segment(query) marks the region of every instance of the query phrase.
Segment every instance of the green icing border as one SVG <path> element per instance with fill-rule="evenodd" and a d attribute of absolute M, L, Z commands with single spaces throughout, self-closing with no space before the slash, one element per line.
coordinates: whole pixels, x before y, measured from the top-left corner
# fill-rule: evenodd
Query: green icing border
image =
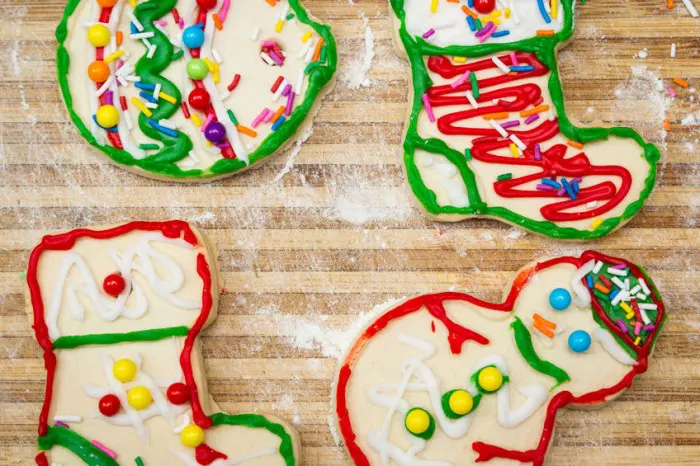
<path fill-rule="evenodd" d="M 657 147 L 647 142 L 634 130 L 624 127 L 600 128 L 578 128 L 567 117 L 556 57 L 557 47 L 572 36 L 574 28 L 573 15 L 573 0 L 561 0 L 565 19 L 563 29 L 551 37 L 536 37 L 512 43 L 488 43 L 477 46 L 457 46 L 439 47 L 428 43 L 420 37 L 412 38 L 406 30 L 404 0 L 390 0 L 394 13 L 400 20 L 399 34 L 410 63 L 413 83 L 413 95 L 412 110 L 405 129 L 404 160 L 409 185 L 425 210 L 432 215 L 447 214 L 493 216 L 540 234 L 559 239 L 591 240 L 605 236 L 638 212 L 650 194 L 656 182 L 657 163 L 661 157 Z M 607 219 L 595 230 L 581 230 L 570 227 L 562 227 L 552 222 L 534 220 L 516 213 L 507 208 L 487 205 L 479 195 L 474 172 L 469 168 L 464 154 L 449 147 L 441 140 L 434 138 L 424 139 L 419 136 L 417 130 L 418 116 L 423 107 L 422 96 L 432 84 L 422 57 L 438 55 L 477 57 L 512 50 L 532 53 L 551 70 L 549 82 L 549 91 L 559 119 L 560 130 L 567 138 L 584 143 L 607 139 L 609 135 L 633 139 L 644 151 L 643 156 L 650 166 L 650 170 L 638 199 L 628 205 L 620 216 Z M 465 183 L 471 206 L 462 208 L 438 205 L 436 194 L 424 184 L 414 160 L 415 149 L 442 154 L 458 169 Z"/>
<path fill-rule="evenodd" d="M 235 426 L 242 426 L 252 428 L 262 428 L 277 436 L 282 440 L 278 452 L 283 457 L 286 466 L 295 466 L 296 463 L 294 453 L 294 448 L 292 438 L 285 428 L 281 424 L 273 422 L 261 415 L 255 414 L 244 414 L 230 415 L 223 413 L 217 413 L 210 416 L 212 422 L 212 426 L 228 425 Z"/>
<path fill-rule="evenodd" d="M 311 27 L 324 39 L 326 48 L 326 65 L 313 68 L 309 73 L 307 89 L 303 99 L 277 131 L 268 135 L 256 150 L 249 154 L 249 165 L 239 159 L 220 159 L 207 169 L 183 170 L 174 163 L 186 157 L 192 146 L 191 140 L 183 132 L 176 138 L 163 135 L 148 124 L 144 115 L 139 115 L 139 126 L 146 135 L 163 143 L 163 148 L 158 152 L 139 160 L 124 150 L 117 149 L 107 144 L 100 144 L 92 135 L 73 107 L 73 101 L 68 82 L 70 56 L 64 44 L 68 36 L 68 20 L 75 11 L 81 0 L 69 0 L 55 34 L 58 43 L 56 55 L 58 80 L 62 95 L 71 119 L 87 142 L 104 153 L 117 164 L 137 167 L 154 174 L 179 179 L 205 179 L 234 173 L 253 165 L 276 152 L 294 135 L 309 115 L 321 91 L 332 79 L 337 67 L 337 48 L 330 27 L 313 21 L 299 0 L 287 0 L 299 21 Z M 159 74 L 173 61 L 172 46 L 165 36 L 151 22 L 165 15 L 175 6 L 177 0 L 150 0 L 137 6 L 135 14 L 146 30 L 152 31 L 156 34 L 151 40 L 159 46 L 151 61 L 143 55 L 136 64 L 137 70 L 143 77 L 144 82 L 162 84 L 163 90 L 179 100 L 177 105 L 162 101 L 154 113 L 156 119 L 169 117 L 178 110 L 181 97 L 178 88 Z"/>
<path fill-rule="evenodd" d="M 67 336 L 60 337 L 54 341 L 52 345 L 54 349 L 71 349 L 82 346 L 89 345 L 101 345 L 142 341 L 155 341 L 171 337 L 186 337 L 190 329 L 185 326 L 158 329 L 153 329 L 123 333 L 114 333 L 85 335 Z"/>
<path fill-rule="evenodd" d="M 119 466 L 119 463 L 89 441 L 71 429 L 59 426 L 48 426 L 47 434 L 38 438 L 38 446 L 40 450 L 46 451 L 57 445 L 66 448 L 77 456 L 86 464 L 90 466 Z M 282 441 L 278 450 L 284 460 L 286 466 L 295 466 L 296 462 L 294 454 L 294 448 L 291 436 L 282 425 L 271 421 L 261 415 L 255 414 L 248 414 L 228 415 L 221 412 L 210 416 L 212 427 L 223 425 L 240 426 L 251 428 L 262 428 L 279 437 Z"/>

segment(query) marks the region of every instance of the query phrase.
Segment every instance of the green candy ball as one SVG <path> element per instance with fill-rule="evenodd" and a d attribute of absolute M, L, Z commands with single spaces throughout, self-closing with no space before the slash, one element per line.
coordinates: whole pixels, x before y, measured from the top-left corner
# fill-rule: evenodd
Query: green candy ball
<path fill-rule="evenodd" d="M 209 71 L 206 63 L 201 59 L 193 59 L 188 62 L 186 67 L 188 76 L 192 79 L 199 80 L 203 79 L 207 76 Z"/>

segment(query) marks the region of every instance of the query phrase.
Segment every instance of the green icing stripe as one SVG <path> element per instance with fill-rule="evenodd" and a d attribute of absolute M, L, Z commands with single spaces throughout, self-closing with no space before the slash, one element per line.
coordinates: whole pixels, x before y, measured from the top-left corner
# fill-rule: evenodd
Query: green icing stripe
<path fill-rule="evenodd" d="M 234 173 L 249 166 L 239 159 L 221 159 L 205 170 L 184 170 L 177 166 L 176 162 L 186 157 L 192 148 L 192 142 L 183 132 L 174 138 L 161 133 L 148 124 L 144 115 L 139 116 L 139 127 L 146 135 L 163 143 L 161 150 L 142 159 L 136 159 L 126 151 L 117 149 L 108 144 L 101 144 L 94 138 L 85 124 L 75 111 L 68 81 L 70 57 L 65 45 L 68 34 L 68 21 L 82 0 L 69 0 L 60 23 L 56 29 L 58 82 L 70 117 L 80 133 L 90 144 L 103 152 L 115 162 L 122 165 L 135 166 L 155 174 L 176 178 L 207 178 Z M 249 154 L 250 166 L 275 153 L 295 134 L 310 113 L 313 106 L 323 89 L 332 79 L 337 67 L 337 48 L 330 27 L 313 21 L 299 0 L 288 0 L 290 5 L 298 20 L 314 29 L 325 41 L 326 64 L 311 69 L 304 98 L 299 100 L 291 116 L 277 131 L 268 135 L 258 148 Z M 135 67 L 145 83 L 161 83 L 163 91 L 177 99 L 178 104 L 172 104 L 161 99 L 152 119 L 166 118 L 178 111 L 181 95 L 176 86 L 160 75 L 174 60 L 173 47 L 167 39 L 152 23 L 170 11 L 176 4 L 177 0 L 149 0 L 138 5 L 134 12 L 138 20 L 143 24 L 146 31 L 152 31 L 156 34 L 151 40 L 158 48 L 152 60 L 142 56 Z"/>
<path fill-rule="evenodd" d="M 223 413 L 217 413 L 210 416 L 213 426 L 225 425 L 238 426 L 243 426 L 251 428 L 262 428 L 277 436 L 282 440 L 279 449 L 279 453 L 284 460 L 286 466 L 295 466 L 296 462 L 294 452 L 294 448 L 291 436 L 281 424 L 275 423 L 260 415 L 256 414 L 246 414 L 230 415 Z"/>
<path fill-rule="evenodd" d="M 88 335 L 66 336 L 61 337 L 53 342 L 53 349 L 70 349 L 87 345 L 103 345 L 141 341 L 155 341 L 171 337 L 183 337 L 187 335 L 189 328 L 185 326 L 137 331 L 125 333 L 113 333 Z"/>
<path fill-rule="evenodd" d="M 57 445 L 67 449 L 79 457 L 88 466 L 119 466 L 119 463 L 89 441 L 72 430 L 61 426 L 49 426 L 46 436 L 39 437 L 38 442 L 39 449 L 45 451 Z M 284 460 L 286 466 L 296 466 L 292 438 L 282 425 L 275 423 L 260 415 L 252 414 L 229 415 L 222 413 L 218 413 L 211 416 L 213 426 L 225 425 L 240 426 L 251 428 L 262 428 L 279 437 L 281 441 L 279 453 Z"/>
<path fill-rule="evenodd" d="M 553 238 L 587 240 L 600 238 L 611 232 L 622 222 L 632 217 L 639 211 L 650 194 L 656 182 L 656 165 L 660 158 L 658 147 L 644 141 L 642 137 L 632 129 L 623 127 L 601 128 L 579 128 L 573 125 L 566 114 L 563 92 L 556 60 L 556 50 L 558 45 L 567 41 L 573 34 L 573 21 L 572 0 L 562 0 L 561 4 L 565 18 L 562 30 L 550 37 L 535 37 L 512 43 L 487 43 L 477 46 L 456 46 L 440 47 L 430 44 L 420 37 L 411 37 L 406 28 L 404 6 L 404 0 L 390 0 L 394 13 L 400 20 L 399 34 L 411 65 L 412 81 L 414 86 L 412 108 L 407 124 L 404 146 L 404 160 L 409 186 L 427 212 L 434 215 L 447 214 L 493 216 Z M 432 84 L 423 57 L 441 55 L 471 57 L 479 57 L 512 50 L 532 53 L 551 70 L 551 74 L 547 85 L 559 119 L 559 130 L 569 139 L 585 143 L 606 139 L 610 136 L 633 139 L 643 150 L 643 156 L 650 166 L 650 171 L 639 198 L 628 205 L 620 216 L 607 219 L 595 230 L 581 230 L 570 227 L 563 227 L 549 221 L 534 220 L 516 213 L 507 208 L 487 205 L 479 196 L 473 171 L 469 168 L 463 155 L 447 146 L 442 140 L 420 138 L 417 131 L 418 117 L 422 108 L 421 97 Z M 465 183 L 470 201 L 469 207 L 442 206 L 438 204 L 436 194 L 426 186 L 421 177 L 413 156 L 417 149 L 442 154 L 458 169 Z"/>
<path fill-rule="evenodd" d="M 539 372 L 555 379 L 557 383 L 553 388 L 571 380 L 567 372 L 550 362 L 541 359 L 537 354 L 534 348 L 530 332 L 520 318 L 516 317 L 511 326 L 514 332 L 514 336 L 517 347 L 519 351 L 530 367 Z"/>
<path fill-rule="evenodd" d="M 72 430 L 64 427 L 56 426 L 49 426 L 46 435 L 38 438 L 38 446 L 40 450 L 48 450 L 57 445 L 66 448 L 80 458 L 86 465 L 93 466 L 119 466 L 119 463 L 89 441 Z"/>

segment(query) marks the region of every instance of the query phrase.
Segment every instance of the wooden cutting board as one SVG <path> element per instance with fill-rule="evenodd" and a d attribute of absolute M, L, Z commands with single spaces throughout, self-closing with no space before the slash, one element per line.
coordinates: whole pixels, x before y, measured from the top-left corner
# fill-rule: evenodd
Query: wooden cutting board
<path fill-rule="evenodd" d="M 412 206 L 402 172 L 400 143 L 409 83 L 407 65 L 393 55 L 386 0 L 307 0 L 312 13 L 335 28 L 342 61 L 337 88 L 324 100 L 310 138 L 296 155 L 281 155 L 262 167 L 220 182 L 192 187 L 158 182 L 130 174 L 107 163 L 79 137 L 67 117 L 56 86 L 53 32 L 65 0 L 4 1 L 0 7 L 3 18 L 0 36 L 0 464 L 29 465 L 35 453 L 37 418 L 44 389 L 44 369 L 26 317 L 24 276 L 29 250 L 46 232 L 137 219 L 183 218 L 207 230 L 220 251 L 226 290 L 221 297 L 221 315 L 203 339 L 211 392 L 223 408 L 230 412 L 260 410 L 291 419 L 302 434 L 304 465 L 349 465 L 329 428 L 329 395 L 340 349 L 352 336 L 351 325 L 365 312 L 389 299 L 449 289 L 470 291 L 485 299 L 498 299 L 509 276 L 524 264 L 543 255 L 574 253 L 593 247 L 647 266 L 663 293 L 670 316 L 649 371 L 622 398 L 603 410 L 562 414 L 548 465 L 700 465 L 700 331 L 700 233 L 698 229 L 700 198 L 700 127 L 682 126 L 681 119 L 700 108 L 700 95 L 680 88 L 674 101 L 655 91 L 654 76 L 669 82 L 676 75 L 700 88 L 700 19 L 691 19 L 679 0 L 671 12 L 663 0 L 590 0 L 577 11 L 578 28 L 572 43 L 560 57 L 569 114 L 584 122 L 599 119 L 633 127 L 663 148 L 660 183 L 643 211 L 623 229 L 597 244 L 565 244 L 517 231 L 496 221 L 476 220 L 447 226 L 428 221 Z M 365 56 L 365 19 L 374 36 L 374 56 L 367 87 L 349 90 L 347 80 Z M 665 136 L 661 130 L 663 118 L 670 118 L 673 129 Z M 677 58 L 668 58 L 672 42 L 677 44 Z"/>

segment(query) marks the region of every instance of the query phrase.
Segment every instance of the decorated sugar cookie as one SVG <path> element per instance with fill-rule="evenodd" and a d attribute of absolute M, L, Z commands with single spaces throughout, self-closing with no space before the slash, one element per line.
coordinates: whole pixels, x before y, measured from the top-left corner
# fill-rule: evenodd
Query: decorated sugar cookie
<path fill-rule="evenodd" d="M 622 259 L 587 251 L 579 257 L 561 257 L 530 264 L 520 271 L 510 285 L 502 303 L 488 303 L 465 293 L 452 292 L 424 295 L 409 300 L 377 317 L 355 341 L 340 368 L 334 392 L 334 411 L 346 448 L 355 465 L 450 466 L 478 464 L 499 465 L 525 464 L 542 465 L 553 434 L 557 413 L 566 407 L 587 408 L 610 402 L 630 387 L 634 379 L 645 371 L 666 316 L 659 292 L 644 270 Z"/>
<path fill-rule="evenodd" d="M 53 236 L 46 236 L 31 254 L 27 277 L 33 310 L 33 327 L 43 352 L 47 374 L 46 393 L 39 420 L 39 454 L 35 459 L 39 466 L 88 464 L 93 466 L 250 465 L 293 466 L 299 464 L 300 446 L 294 430 L 287 424 L 272 417 L 256 414 L 225 414 L 220 411 L 209 395 L 198 336 L 216 317 L 219 286 L 215 252 L 201 233 L 183 221 L 136 222 L 105 229 L 81 229 Z"/>
<path fill-rule="evenodd" d="M 591 239 L 601 237 L 620 227 L 639 211 L 655 184 L 659 150 L 630 128 L 578 127 L 567 117 L 556 53 L 573 34 L 573 0 L 463 0 L 459 2 L 416 0 L 392 0 L 397 51 L 409 58 L 412 70 L 413 91 L 404 144 L 404 161 L 410 187 L 426 212 L 438 220 L 457 221 L 473 216 L 493 217 L 550 237 L 566 239 Z"/>
<path fill-rule="evenodd" d="M 120 166 L 146 176 L 185 181 L 203 181 L 236 173 L 260 162 L 284 148 L 310 124 L 323 95 L 328 90 L 336 68 L 336 47 L 330 28 L 314 21 L 299 0 L 242 1 L 238 0 L 70 0 L 56 33 L 58 44 L 57 58 L 59 84 L 71 118 L 84 138 Z"/>

